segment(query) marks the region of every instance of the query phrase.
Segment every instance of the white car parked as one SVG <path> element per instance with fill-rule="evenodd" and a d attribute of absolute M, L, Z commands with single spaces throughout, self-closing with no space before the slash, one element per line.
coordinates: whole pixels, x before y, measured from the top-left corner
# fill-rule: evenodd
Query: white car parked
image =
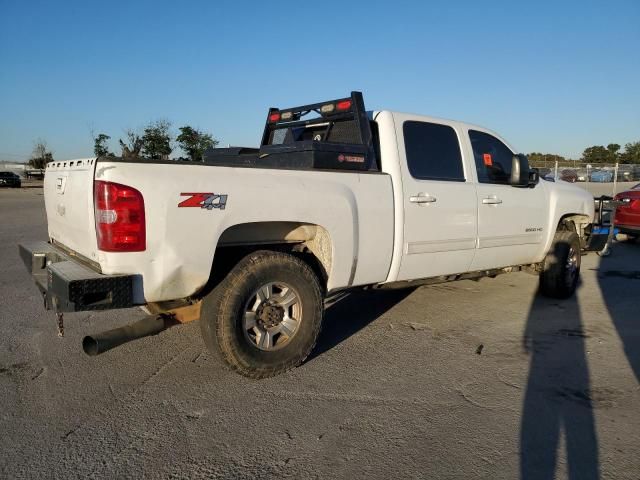
<path fill-rule="evenodd" d="M 199 163 L 108 157 L 47 164 L 44 189 L 49 241 L 22 245 L 21 253 L 51 309 L 59 312 L 144 306 L 154 313 L 202 301 L 200 320 L 205 343 L 239 373 L 256 378 L 274 375 L 300 364 L 312 350 L 322 325 L 324 297 L 336 291 L 361 287 L 397 287 L 480 277 L 521 270 L 539 274 L 542 293 L 557 297 L 572 296 L 578 280 L 582 248 L 598 250 L 604 234 L 589 234 L 594 212 L 593 198 L 585 191 L 565 183 L 539 182 L 536 172 L 529 169 L 527 159 L 491 130 L 460 122 L 386 110 L 367 112 L 359 91 L 346 98 L 293 108 L 269 110 L 260 149 L 214 149 Z"/>

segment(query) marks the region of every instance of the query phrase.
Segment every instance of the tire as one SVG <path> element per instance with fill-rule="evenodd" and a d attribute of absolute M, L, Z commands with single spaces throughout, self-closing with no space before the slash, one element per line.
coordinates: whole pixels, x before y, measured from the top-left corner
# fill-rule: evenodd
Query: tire
<path fill-rule="evenodd" d="M 543 270 L 540 276 L 540 292 L 545 296 L 553 298 L 567 298 L 573 295 L 576 289 L 579 277 L 581 257 L 580 240 L 577 234 L 573 231 L 556 231 L 552 245 L 543 262 Z"/>
<path fill-rule="evenodd" d="M 247 377 L 258 379 L 275 376 L 301 364 L 313 350 L 319 334 L 323 317 L 323 292 L 318 278 L 309 265 L 293 255 L 272 251 L 256 251 L 241 259 L 216 287 L 203 300 L 200 322 L 203 339 L 208 349 L 235 371 Z"/>

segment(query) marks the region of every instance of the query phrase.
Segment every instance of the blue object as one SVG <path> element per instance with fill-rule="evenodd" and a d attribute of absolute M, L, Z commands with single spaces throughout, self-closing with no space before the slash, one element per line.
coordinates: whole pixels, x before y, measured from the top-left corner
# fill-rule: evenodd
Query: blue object
<path fill-rule="evenodd" d="M 591 181 L 600 183 L 609 182 L 613 181 L 613 173 L 608 171 L 597 171 L 591 174 Z"/>

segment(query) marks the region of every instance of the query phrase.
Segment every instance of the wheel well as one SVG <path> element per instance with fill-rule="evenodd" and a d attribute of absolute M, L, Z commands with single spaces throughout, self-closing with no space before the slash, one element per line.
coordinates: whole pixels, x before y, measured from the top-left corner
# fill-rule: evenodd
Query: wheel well
<path fill-rule="evenodd" d="M 269 250 L 278 251 L 294 255 L 307 263 L 318 277 L 322 286 L 326 290 L 332 259 L 332 244 L 330 236 L 325 228 L 318 225 L 299 222 L 252 222 L 232 226 L 223 232 L 217 244 L 210 273 L 209 280 L 196 296 L 201 298 L 211 291 L 242 258 L 257 250 Z"/>
<path fill-rule="evenodd" d="M 573 230 L 580 235 L 586 225 L 590 224 L 591 220 L 588 215 L 580 214 L 567 214 L 560 218 L 558 225 L 558 230 Z"/>
<path fill-rule="evenodd" d="M 557 227 L 557 230 L 562 231 L 574 231 L 579 236 L 582 248 L 584 248 L 586 241 L 585 228 L 592 222 L 589 216 L 582 214 L 565 214 L 560 220 Z"/>

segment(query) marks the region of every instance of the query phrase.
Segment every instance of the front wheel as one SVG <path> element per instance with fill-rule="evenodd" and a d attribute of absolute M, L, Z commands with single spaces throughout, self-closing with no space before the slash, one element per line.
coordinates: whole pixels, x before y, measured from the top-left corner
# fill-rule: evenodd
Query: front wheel
<path fill-rule="evenodd" d="M 543 270 L 540 276 L 540 290 L 543 295 L 554 298 L 567 298 L 574 294 L 579 278 L 581 258 L 580 240 L 577 234 L 573 231 L 558 231 L 555 235 L 552 245 L 543 262 Z"/>
<path fill-rule="evenodd" d="M 312 350 L 318 337 L 323 317 L 323 296 L 318 277 L 306 263 L 291 254 L 269 251 L 257 251 L 243 258 L 203 301 L 200 323 L 204 342 L 215 355 L 221 357 L 232 369 L 245 376 L 253 378 L 271 377 L 295 367 L 302 363 Z"/>

